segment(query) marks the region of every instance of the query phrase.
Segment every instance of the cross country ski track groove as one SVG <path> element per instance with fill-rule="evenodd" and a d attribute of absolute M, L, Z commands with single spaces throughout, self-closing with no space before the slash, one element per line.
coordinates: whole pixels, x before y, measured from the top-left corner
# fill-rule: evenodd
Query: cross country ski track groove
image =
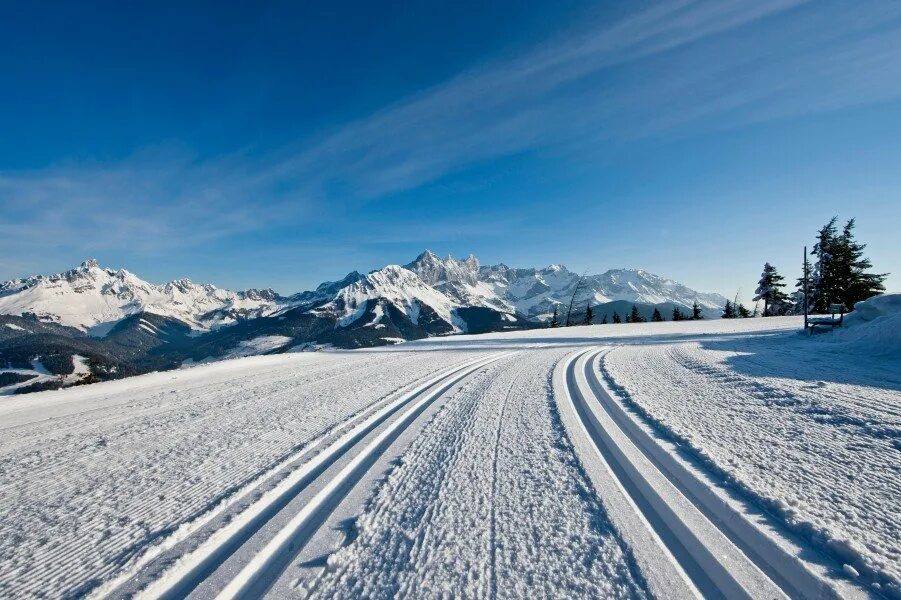
<path fill-rule="evenodd" d="M 600 359 L 610 349 L 597 347 L 576 351 L 561 360 L 554 372 L 555 395 L 564 424 L 577 455 L 635 556 L 654 594 L 659 597 L 750 598 L 868 598 L 868 593 L 847 583 L 827 582 L 822 566 L 812 565 L 797 557 L 806 550 L 778 537 L 759 515 L 739 510 L 716 492 L 661 444 L 616 402 L 597 374 Z"/>
<path fill-rule="evenodd" d="M 321 488 L 310 501 L 255 554 L 247 561 L 244 567 L 219 594 L 218 598 L 246 598 L 263 596 L 291 560 L 324 522 L 330 513 L 353 488 L 359 477 L 369 469 L 391 444 L 428 406 L 466 378 L 491 363 L 510 356 L 514 352 L 495 352 L 470 359 L 406 386 L 390 397 L 377 402 L 332 429 L 271 469 L 239 494 L 243 499 L 258 493 L 256 498 L 212 532 L 202 527 L 219 515 L 206 519 L 190 535 L 177 541 L 168 551 L 158 551 L 112 583 L 96 590 L 95 597 L 181 598 L 190 594 L 296 497 L 312 487 Z M 340 460 L 351 456 L 351 461 L 328 481 L 322 481 L 323 474 Z M 257 488 L 279 476 L 280 481 L 261 494 Z"/>

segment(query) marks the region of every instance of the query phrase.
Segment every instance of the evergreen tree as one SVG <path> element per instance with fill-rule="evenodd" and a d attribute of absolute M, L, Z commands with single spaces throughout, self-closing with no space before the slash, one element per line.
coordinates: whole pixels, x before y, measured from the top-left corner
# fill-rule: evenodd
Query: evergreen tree
<path fill-rule="evenodd" d="M 700 308 L 696 300 L 693 303 L 691 320 L 700 320 L 704 318 Z"/>
<path fill-rule="evenodd" d="M 675 306 L 673 310 L 672 316 L 672 320 L 675 321 L 681 321 L 685 319 L 684 315 L 678 306 Z"/>
<path fill-rule="evenodd" d="M 836 248 L 837 231 L 836 227 L 837 217 L 833 217 L 826 225 L 821 228 L 817 235 L 817 240 L 811 253 L 817 257 L 811 278 L 812 296 L 811 312 L 825 313 L 829 304 L 839 300 L 840 287 L 833 259 Z"/>
<path fill-rule="evenodd" d="M 788 297 L 782 290 L 785 286 L 782 282 L 784 279 L 770 263 L 766 262 L 753 299 L 756 302 L 763 299 L 764 305 L 763 317 L 781 313 L 784 305 L 789 299 Z"/>
<path fill-rule="evenodd" d="M 558 311 L 556 306 L 555 305 L 552 319 L 550 325 L 551 328 L 556 328 L 559 326 L 558 319 Z"/>
<path fill-rule="evenodd" d="M 735 318 L 736 314 L 731 301 L 727 300 L 725 307 L 723 311 L 722 318 L 727 319 Z"/>
<path fill-rule="evenodd" d="M 627 318 L 627 322 L 636 323 L 644 322 L 645 320 L 638 311 L 637 306 L 633 304 L 629 317 Z"/>
<path fill-rule="evenodd" d="M 737 306 L 737 318 L 747 318 L 751 317 L 751 313 L 741 302 Z"/>
<path fill-rule="evenodd" d="M 854 239 L 853 230 L 855 226 L 855 219 L 851 218 L 845 225 L 842 232 L 837 241 L 836 248 L 833 252 L 833 266 L 841 288 L 837 301 L 845 306 L 848 311 L 853 310 L 855 303 L 886 291 L 883 282 L 888 274 L 875 274 L 865 272 L 873 267 L 871 261 L 862 255 L 867 245 L 858 242 Z"/>
<path fill-rule="evenodd" d="M 608 318 L 606 313 L 605 313 L 602 319 L 601 324 L 604 325 L 608 324 Z"/>
<path fill-rule="evenodd" d="M 613 323 L 616 324 L 622 323 L 621 317 L 619 316 L 618 312 L 614 311 L 613 316 Z"/>
<path fill-rule="evenodd" d="M 589 302 L 587 304 L 585 319 L 585 324 L 588 325 L 592 324 L 593 316 L 593 310 Z"/>
<path fill-rule="evenodd" d="M 651 320 L 654 322 L 660 322 L 664 321 L 664 320 L 658 308 L 655 307 Z"/>
<path fill-rule="evenodd" d="M 855 241 L 853 232 L 856 222 L 853 218 L 848 221 L 839 234 L 836 226 L 837 218 L 833 217 L 817 234 L 817 240 L 812 252 L 817 258 L 813 268 L 813 275 L 809 284 L 809 303 L 811 312 L 826 312 L 831 303 L 843 304 L 847 311 L 852 310 L 855 303 L 883 292 L 886 275 L 866 272 L 873 267 L 871 261 L 863 255 L 866 245 Z M 800 296 L 803 302 L 803 292 Z"/>

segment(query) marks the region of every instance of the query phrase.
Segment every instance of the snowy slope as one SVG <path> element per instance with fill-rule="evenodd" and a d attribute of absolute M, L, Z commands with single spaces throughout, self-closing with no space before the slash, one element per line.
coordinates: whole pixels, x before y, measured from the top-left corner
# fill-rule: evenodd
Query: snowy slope
<path fill-rule="evenodd" d="M 50 276 L 37 275 L 0 284 L 0 315 L 35 314 L 41 321 L 54 322 L 102 336 L 124 317 L 144 311 L 178 319 L 201 331 L 302 306 L 311 310 L 326 304 L 346 325 L 364 300 L 383 297 L 413 317 L 414 300 L 430 305 L 447 323 L 455 323 L 451 312 L 454 307 L 482 307 L 510 315 L 517 314 L 530 318 L 545 318 L 556 305 L 568 304 L 579 275 L 557 264 L 541 269 L 516 269 L 504 265 L 482 266 L 472 254 L 467 259 L 441 258 L 427 250 L 405 267 L 390 266 L 365 276 L 353 271 L 340 281 L 323 283 L 315 289 L 283 299 L 271 290 L 231 291 L 182 279 L 154 286 L 123 269 L 105 269 L 92 259 L 69 271 Z M 586 277 L 576 299 L 579 306 L 619 300 L 648 304 L 675 302 L 689 307 L 696 300 L 703 308 L 716 309 L 725 304 L 725 298 L 717 294 L 697 292 L 680 284 L 645 271 L 618 269 Z"/>
<path fill-rule="evenodd" d="M 58 274 L 47 276 L 39 275 L 0 284 L 0 314 L 19 315 L 32 312 L 40 319 L 86 330 L 97 328 L 91 333 L 104 334 L 114 324 L 126 316 L 145 311 L 178 319 L 197 329 L 205 329 L 234 322 L 239 318 L 258 316 L 272 311 L 277 305 L 278 296 L 270 290 L 252 290 L 235 292 L 204 284 L 196 284 L 186 279 L 176 280 L 163 285 L 150 284 L 124 269 L 114 270 L 100 267 L 96 260 L 89 260 L 74 269 Z"/>
<path fill-rule="evenodd" d="M 862 352 L 845 352 L 825 336 L 801 336 L 799 317 L 610 325 L 439 337 L 382 349 L 254 357 L 0 401 L 0 594 L 3 598 L 100 596 L 157 597 L 159 590 L 177 590 L 172 597 L 211 597 L 228 590 L 262 590 L 273 597 L 411 597 L 455 594 L 476 597 L 694 597 L 695 586 L 726 586 L 716 561 L 736 561 L 748 569 L 735 573 L 736 597 L 796 597 L 792 581 L 770 580 L 764 557 L 735 552 L 730 540 L 701 567 L 685 568 L 678 548 L 652 532 L 661 525 L 642 503 L 617 503 L 611 494 L 633 493 L 645 473 L 632 473 L 619 487 L 599 485 L 598 478 L 624 475 L 581 460 L 581 438 L 559 410 L 568 395 L 556 386 L 559 368 L 588 355 L 584 375 L 599 379 L 631 424 L 650 433 L 652 444 L 670 460 L 689 461 L 689 476 L 706 486 L 703 493 L 672 496 L 683 505 L 702 497 L 749 519 L 750 527 L 791 551 L 791 561 L 811 570 L 824 598 L 901 597 L 897 553 L 901 512 L 897 454 L 901 389 L 894 357 Z M 667 522 L 679 534 L 702 528 L 725 537 L 722 520 L 678 519 Z M 588 404 L 601 411 L 600 394 Z"/>
<path fill-rule="evenodd" d="M 515 313 L 518 309 L 495 291 L 492 285 L 480 279 L 480 265 L 478 259 L 473 255 L 462 261 L 455 260 L 452 256 L 442 259 L 427 249 L 405 268 L 416 273 L 424 282 L 445 294 L 459 305 L 491 308 L 504 313 Z"/>
<path fill-rule="evenodd" d="M 449 325 L 453 325 L 456 320 L 452 313 L 457 304 L 439 291 L 423 282 L 414 272 L 396 265 L 390 265 L 382 269 L 371 273 L 359 280 L 339 290 L 332 301 L 316 309 L 321 314 L 328 314 L 336 317 L 339 325 L 345 328 L 364 316 L 371 300 L 385 300 L 404 313 L 414 325 L 419 324 L 419 319 L 423 306 L 427 306 Z M 380 318 L 378 313 L 375 318 Z"/>
<path fill-rule="evenodd" d="M 689 307 L 696 301 L 702 308 L 719 309 L 725 304 L 726 298 L 718 294 L 698 292 L 671 280 L 641 270 L 615 269 L 596 275 L 586 275 L 575 301 L 577 305 L 583 307 L 587 302 L 593 305 L 620 300 L 645 304 L 655 304 L 673 302 Z M 532 317 L 543 317 L 553 312 L 554 306 L 568 305 L 580 276 L 561 265 L 551 265 L 542 269 L 516 269 L 502 264 L 480 268 L 480 280 L 490 286 L 498 297 L 502 298 L 520 313 Z"/>
<path fill-rule="evenodd" d="M 406 266 L 391 265 L 364 275 L 354 271 L 338 281 L 324 282 L 314 290 L 283 298 L 271 290 L 235 292 L 182 279 L 162 285 L 150 284 L 127 271 L 102 268 L 93 260 L 67 272 L 48 276 L 39 275 L 0 284 L 0 365 L 26 370 L 35 357 L 49 364 L 69 364 L 75 355 L 89 357 L 94 381 L 175 368 L 187 361 L 195 363 L 255 353 L 283 352 L 295 346 L 357 348 L 451 334 L 492 332 L 534 328 L 560 305 L 567 306 L 580 277 L 562 266 L 552 265 L 544 269 L 513 269 L 504 265 L 484 266 L 472 255 L 463 260 L 441 258 L 427 250 Z M 696 301 L 713 312 L 725 299 L 715 294 L 702 294 L 669 280 L 641 271 L 616 270 L 586 277 L 576 296 L 573 316 L 581 321 L 586 304 L 626 313 L 634 302 L 648 316 L 655 307 L 667 315 L 673 314 L 673 302 L 687 306 Z M 28 393 L 51 384 L 16 386 L 16 393 Z M 272 349 L 257 340 L 290 340 Z M 610 300 L 630 305 L 610 308 Z"/>
<path fill-rule="evenodd" d="M 419 275 L 423 281 L 441 291 L 460 305 L 489 307 L 503 312 L 516 313 L 534 318 L 544 318 L 553 312 L 554 306 L 568 305 L 580 276 L 561 265 L 551 265 L 545 268 L 512 268 L 503 264 L 482 266 L 473 254 L 464 260 L 457 260 L 450 256 L 442 258 L 427 250 L 405 267 Z M 650 305 L 670 302 L 689 307 L 696 301 L 704 309 L 719 310 L 727 299 L 719 294 L 698 292 L 676 282 L 642 270 L 614 269 L 595 275 L 587 275 L 576 297 L 577 306 L 583 307 L 587 303 L 595 305 L 618 300 Z"/>

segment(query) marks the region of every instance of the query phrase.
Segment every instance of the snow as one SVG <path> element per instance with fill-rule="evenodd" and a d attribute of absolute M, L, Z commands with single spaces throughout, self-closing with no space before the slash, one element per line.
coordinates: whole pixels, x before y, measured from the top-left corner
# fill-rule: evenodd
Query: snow
<path fill-rule="evenodd" d="M 539 319 L 551 313 L 556 304 L 567 302 L 580 276 L 560 264 L 541 269 L 513 269 L 504 265 L 482 266 L 473 255 L 462 261 L 449 256 L 443 259 L 427 251 L 405 267 L 391 265 L 362 277 L 354 271 L 341 281 L 324 283 L 315 290 L 283 299 L 270 290 L 231 291 L 181 278 L 163 285 L 150 284 L 124 269 L 105 269 L 92 260 L 64 273 L 46 276 L 41 275 L 0 283 L 0 314 L 23 315 L 29 312 L 41 320 L 78 328 L 97 338 L 107 335 L 122 319 L 142 311 L 182 321 L 199 333 L 232 324 L 242 319 L 276 315 L 301 305 L 325 304 L 316 310 L 336 316 L 339 328 L 351 325 L 364 314 L 367 300 L 384 298 L 417 322 L 420 306 L 429 306 L 458 333 L 466 329 L 453 319 L 453 309 L 464 306 L 485 307 L 510 315 L 518 313 Z M 699 293 L 673 281 L 639 270 L 616 269 L 586 277 L 578 298 L 578 304 L 623 300 L 646 303 L 671 301 L 690 306 L 695 299 L 704 308 L 722 307 L 726 299 L 717 294 Z M 157 327 L 144 320 L 139 326 L 150 334 Z"/>
<path fill-rule="evenodd" d="M 266 314 L 277 309 L 276 303 L 253 290 L 245 292 L 234 292 L 203 284 L 196 284 L 186 279 L 178 280 L 162 285 L 150 284 L 124 269 L 114 270 L 100 267 L 96 261 L 91 260 L 68 272 L 47 276 L 40 275 L 0 284 L 0 314 L 20 315 L 27 312 L 36 314 L 38 318 L 87 331 L 96 336 L 106 335 L 122 318 L 143 311 L 178 319 L 197 329 L 206 329 L 234 322 L 236 313 L 243 312 Z"/>
<path fill-rule="evenodd" d="M 853 312 L 845 316 L 843 326 L 815 336 L 817 340 L 823 342 L 825 348 L 831 351 L 867 355 L 894 356 L 901 360 L 901 294 L 884 294 L 856 304 Z"/>
<path fill-rule="evenodd" d="M 0 387 L 0 396 L 10 395 L 15 394 L 18 388 L 29 386 L 33 384 L 57 380 L 57 376 L 48 371 L 38 359 L 34 359 L 31 361 L 31 369 L 26 369 L 6 368 L 0 367 L 0 374 L 5 373 L 9 373 L 30 376 L 31 378 L 25 381 L 18 383 Z"/>
<path fill-rule="evenodd" d="M 73 371 L 72 375 L 78 377 L 90 374 L 89 360 L 85 357 L 77 354 L 72 355 L 73 365 Z"/>
<path fill-rule="evenodd" d="M 901 567 L 897 542 L 901 537 L 901 477 L 897 457 L 901 428 L 901 377 L 895 360 L 881 356 L 879 345 L 862 354 L 834 353 L 820 339 L 795 334 L 778 336 L 735 336 L 680 343 L 623 345 L 612 350 L 603 360 L 603 374 L 624 402 L 727 481 L 731 481 L 749 501 L 778 516 L 780 524 L 807 539 L 812 546 L 851 565 L 872 583 L 901 594 Z M 872 338 L 857 338 L 859 350 Z"/>
<path fill-rule="evenodd" d="M 262 336 L 240 342 L 237 347 L 225 355 L 225 359 L 237 358 L 262 354 L 282 348 L 293 341 L 292 337 L 274 335 Z"/>
<path fill-rule="evenodd" d="M 495 593 L 515 597 L 646 598 L 640 576 L 632 570 L 627 552 L 605 518 L 601 504 L 587 493 L 587 483 L 565 445 L 561 445 L 561 425 L 550 408 L 547 372 L 562 352 L 536 355 L 527 360 L 510 359 L 471 379 L 410 445 L 400 465 L 391 472 L 354 526 L 355 541 L 332 555 L 320 578 L 305 584 L 312 598 L 409 596 L 442 597 L 450 590 L 463 597 L 494 597 Z"/>
<path fill-rule="evenodd" d="M 401 352 L 305 353 L 255 357 L 194 367 L 183 371 L 151 374 L 112 382 L 11 398 L 0 404 L 0 596 L 86 594 L 174 534 L 181 536 L 243 487 L 338 424 L 411 381 L 471 355 L 453 351 L 438 355 Z"/>
<path fill-rule="evenodd" d="M 87 386 L 0 399 L 0 597 L 104 595 L 123 585 L 136 592 L 164 581 L 173 568 L 197 569 L 203 581 L 194 597 L 213 597 L 249 566 L 270 564 L 259 558 L 317 497 L 332 511 L 281 573 L 252 572 L 272 581 L 275 597 L 305 594 L 314 597 L 412 596 L 645 597 L 657 568 L 637 559 L 610 501 L 576 453 L 551 380 L 556 369 L 577 352 L 608 348 L 592 369 L 634 421 L 654 434 L 663 451 L 689 461 L 715 494 L 754 511 L 767 535 L 799 541 L 798 558 L 823 566 L 824 578 L 849 598 L 877 588 L 887 597 L 900 597 L 901 482 L 897 457 L 901 428 L 901 382 L 895 354 L 880 352 L 892 335 L 897 299 L 876 299 L 834 333 L 806 336 L 799 317 L 602 325 L 443 337 L 366 350 L 306 352 L 248 357 Z M 266 516 L 258 528 L 248 528 L 233 551 L 217 543 L 232 524 L 252 524 L 251 514 Z M 191 552 L 207 543 L 228 557 L 206 570 Z M 346 449 L 335 444 L 375 415 L 386 416 Z M 291 339 L 268 335 L 252 341 L 257 349 L 283 349 Z M 422 394 L 415 392 L 444 372 L 459 373 L 458 379 Z M 297 495 L 267 513 L 274 489 L 289 495 L 299 485 Z M 319 472 L 311 466 L 331 455 L 337 461 Z M 417 298 L 396 296 L 400 306 Z"/>
<path fill-rule="evenodd" d="M 4 325 L 10 329 L 20 331 L 26 331 L 25 329 L 19 326 L 12 323 L 7 323 Z"/>
<path fill-rule="evenodd" d="M 453 323 L 452 310 L 456 307 L 456 303 L 440 292 L 426 284 L 412 271 L 396 265 L 390 265 L 382 269 L 370 273 L 360 280 L 340 290 L 333 301 L 319 308 L 319 312 L 336 314 L 338 318 L 338 327 L 346 327 L 364 315 L 367 302 L 371 300 L 384 299 L 408 316 L 413 323 L 417 324 L 422 304 L 427 305 L 449 324 Z"/>

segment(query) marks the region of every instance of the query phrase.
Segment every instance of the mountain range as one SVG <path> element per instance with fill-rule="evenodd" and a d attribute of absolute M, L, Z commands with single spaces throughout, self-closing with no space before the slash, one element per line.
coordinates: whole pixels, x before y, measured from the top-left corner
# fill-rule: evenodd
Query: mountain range
<path fill-rule="evenodd" d="M 54 275 L 37 275 L 0 284 L 0 393 L 31 391 L 113 378 L 235 356 L 327 347 L 354 348 L 391 344 L 430 336 L 507 330 L 543 326 L 557 307 L 564 314 L 576 290 L 574 306 L 581 315 L 590 303 L 599 319 L 605 310 L 622 312 L 633 303 L 646 315 L 656 307 L 668 316 L 675 305 L 688 309 L 695 301 L 708 313 L 718 314 L 726 299 L 720 294 L 699 292 L 643 270 L 616 269 L 582 277 L 557 264 L 539 268 L 512 268 L 502 264 L 484 266 L 472 255 L 463 260 L 441 258 L 427 250 L 406 266 L 390 265 L 364 275 L 353 271 L 339 281 L 321 283 L 316 289 L 284 297 L 270 289 L 231 291 L 182 279 L 159 285 L 150 284 L 124 269 L 107 269 L 90 259 L 74 269 Z"/>

